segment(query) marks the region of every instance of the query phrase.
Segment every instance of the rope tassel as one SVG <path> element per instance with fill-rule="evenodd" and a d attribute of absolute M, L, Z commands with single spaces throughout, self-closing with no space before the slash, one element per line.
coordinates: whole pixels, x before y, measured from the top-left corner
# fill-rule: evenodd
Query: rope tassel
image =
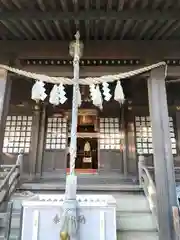
<path fill-rule="evenodd" d="M 44 101 L 47 96 L 47 94 L 45 92 L 46 90 L 44 86 L 45 84 L 41 81 L 36 81 L 32 88 L 31 95 L 31 99 L 36 101 L 37 102 L 41 100 L 42 101 Z"/>
<path fill-rule="evenodd" d="M 114 99 L 120 103 L 121 104 L 123 104 L 125 99 L 124 98 L 124 94 L 122 86 L 120 80 L 118 80 L 117 83 L 114 94 Z"/>

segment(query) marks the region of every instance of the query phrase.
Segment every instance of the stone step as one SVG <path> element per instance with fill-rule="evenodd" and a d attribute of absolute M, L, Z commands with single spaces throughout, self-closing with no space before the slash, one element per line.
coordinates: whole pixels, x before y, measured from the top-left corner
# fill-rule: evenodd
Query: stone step
<path fill-rule="evenodd" d="M 149 212 L 149 206 L 147 201 L 145 197 L 142 192 L 138 192 L 134 191 L 136 192 L 118 192 L 120 193 L 114 192 L 108 192 L 106 193 L 111 195 L 116 198 L 117 211 L 128 212 Z M 27 196 L 23 196 L 22 193 L 15 193 L 12 199 L 14 203 L 13 204 L 13 209 L 16 210 L 20 209 L 21 207 L 21 201 L 26 200 L 27 198 Z M 80 194 L 92 195 L 91 194 L 91 193 L 84 192 L 80 192 Z M 103 194 L 104 196 L 104 192 L 100 193 L 98 193 L 99 195 Z M 64 192 L 58 192 L 61 194 Z M 52 192 L 48 192 L 49 194 Z"/>
<path fill-rule="evenodd" d="M 118 240 L 145 240 L 143 239 L 150 240 L 156 240 L 158 239 L 155 222 L 149 209 L 148 203 L 142 191 L 142 189 L 136 190 L 131 189 L 131 191 L 126 190 L 118 191 L 112 191 L 112 189 L 105 192 L 97 193 L 100 194 L 110 194 L 114 196 L 116 200 L 117 208 L 117 213 L 116 211 L 117 216 L 116 220 L 117 226 Z M 13 210 L 12 215 L 10 240 L 15 240 L 19 239 L 20 233 L 21 217 L 21 213 L 22 201 L 28 199 L 27 195 L 23 193 L 16 192 L 12 197 L 13 203 Z M 84 194 L 91 195 L 96 193 L 93 191 L 80 191 L 80 194 Z M 1 213 L 0 218 L 1 219 L 5 219 L 6 213 Z M 0 221 L 0 225 L 5 229 L 5 220 L 3 225 L 1 220 Z M 51 195 L 52 191 L 45 191 L 47 193 Z M 64 193 L 64 189 L 63 191 L 57 192 L 60 194 Z M 3 231 L 0 231 L 0 235 L 3 236 Z M 32 192 L 31 194 L 28 196 L 32 196 Z M 5 238 L 0 238 L 0 240 Z"/>
<path fill-rule="evenodd" d="M 134 184 L 99 184 L 97 183 L 93 184 L 87 183 L 89 184 L 78 184 L 77 186 L 77 190 L 82 191 L 139 191 L 143 189 L 138 185 Z M 59 191 L 64 191 L 65 189 L 65 183 L 42 183 L 44 184 L 38 183 L 23 183 L 17 190 L 39 191 L 40 192 L 44 190 Z"/>
<path fill-rule="evenodd" d="M 137 231 L 139 232 L 133 231 L 127 231 L 129 232 L 125 231 L 117 231 L 117 240 L 159 240 L 158 234 L 157 232 L 147 231 Z M 15 231 L 13 235 L 11 233 L 9 240 L 19 240 L 19 233 L 15 233 Z M 5 240 L 4 235 L 1 235 L 0 238 L 0 240 Z"/>
<path fill-rule="evenodd" d="M 118 212 L 117 211 L 116 216 L 117 229 L 123 231 L 156 231 L 157 228 L 154 220 L 151 213 L 136 213 Z"/>
<path fill-rule="evenodd" d="M 147 231 L 125 231 L 121 232 L 123 231 L 118 231 L 117 234 L 117 240 L 159 240 L 158 233 L 159 232 Z"/>

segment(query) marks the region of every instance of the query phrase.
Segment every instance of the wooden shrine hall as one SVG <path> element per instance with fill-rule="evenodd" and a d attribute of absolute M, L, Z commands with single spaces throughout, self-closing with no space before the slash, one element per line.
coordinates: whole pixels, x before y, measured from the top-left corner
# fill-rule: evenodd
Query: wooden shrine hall
<path fill-rule="evenodd" d="M 160 62 L 165 62 L 167 66 L 167 75 L 165 75 L 165 67 L 160 67 L 136 76 L 121 80 L 126 101 L 121 105 L 113 99 L 115 83 L 110 83 L 111 101 L 103 101 L 103 108 L 99 109 L 92 104 L 88 86 L 80 85 L 82 103 L 78 112 L 76 171 L 81 174 L 108 175 L 116 174 L 123 179 L 130 179 L 138 183 L 139 177 L 139 160 L 142 156 L 147 160 L 145 164 L 156 180 L 158 196 L 162 200 L 168 191 L 175 188 L 175 176 L 178 183 L 180 166 L 180 26 L 180 0 L 154 0 L 87 0 L 83 1 L 73 0 L 32 0 L 0 0 L 0 63 L 22 70 L 57 77 L 73 77 L 73 60 L 69 53 L 69 45 L 73 40 L 77 29 L 80 33 L 80 39 L 84 46 L 82 55 L 80 59 L 80 78 L 105 76 L 134 70 Z M 35 80 L 0 69 L 0 143 L 1 155 L 0 160 L 2 165 L 15 164 L 17 156 L 22 148 L 24 153 L 23 170 L 26 179 L 55 179 L 69 171 L 69 151 L 72 105 L 72 86 L 65 86 L 67 101 L 57 106 L 50 105 L 48 97 L 43 101 L 36 102 L 31 99 L 31 90 Z M 171 191 L 168 202 L 164 207 L 175 205 L 174 199 L 177 197 Z M 163 222 L 164 215 L 159 214 L 163 229 L 167 229 L 168 221 Z M 46 83 L 46 89 L 48 96 L 52 88 L 52 84 Z"/>

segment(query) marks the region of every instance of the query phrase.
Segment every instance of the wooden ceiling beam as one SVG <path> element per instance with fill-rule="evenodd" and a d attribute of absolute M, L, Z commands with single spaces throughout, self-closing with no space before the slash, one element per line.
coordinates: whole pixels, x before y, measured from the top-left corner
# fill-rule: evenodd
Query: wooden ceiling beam
<path fill-rule="evenodd" d="M 37 10 L 31 11 L 26 10 L 20 11 L 21 10 L 13 11 L 3 11 L 0 15 L 0 20 L 23 20 L 21 19 L 28 20 L 82 20 L 130 20 L 128 19 L 135 20 L 160 20 L 158 19 L 165 20 L 180 20 L 180 16 L 179 11 L 178 9 L 168 10 L 163 10 L 163 12 L 162 12 L 158 10 L 146 10 L 144 9 L 140 10 L 132 9 L 128 9 L 130 10 L 126 10 L 120 11 L 121 12 L 111 10 L 107 11 L 96 10 L 82 11 L 78 11 L 77 13 L 73 12 L 65 12 L 55 11 L 53 10 L 48 12 L 36 11 Z"/>

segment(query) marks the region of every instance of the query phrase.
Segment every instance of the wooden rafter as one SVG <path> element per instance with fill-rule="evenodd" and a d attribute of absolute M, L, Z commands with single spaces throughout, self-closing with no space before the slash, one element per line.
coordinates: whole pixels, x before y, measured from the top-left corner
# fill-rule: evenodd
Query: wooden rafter
<path fill-rule="evenodd" d="M 19 9 L 21 9 L 21 6 L 19 2 L 17 1 L 19 0 L 12 0 L 12 3 Z"/>
<path fill-rule="evenodd" d="M 150 40 L 150 39 L 154 38 L 153 37 L 159 29 L 161 29 L 164 24 L 164 21 L 159 21 L 161 22 L 155 22 L 155 23 L 146 36 L 146 39 Z"/>
<path fill-rule="evenodd" d="M 71 39 L 72 35 L 69 22 L 68 19 L 64 18 L 62 19 L 61 20 L 63 20 L 66 25 L 66 31 Z M 61 6 L 64 12 L 67 13 L 68 13 L 68 8 L 66 2 L 68 1 L 64 0 L 60 0 Z M 52 19 L 55 20 L 59 20 L 61 19 Z"/>
<path fill-rule="evenodd" d="M 134 8 L 138 1 L 139 0 L 132 0 L 130 4 L 131 8 Z"/>
<path fill-rule="evenodd" d="M 41 10 L 44 11 L 46 10 L 45 6 L 43 2 L 43 0 L 37 0 L 37 2 Z"/>
<path fill-rule="evenodd" d="M 155 35 L 153 39 L 156 40 L 157 40 L 163 37 L 164 33 L 165 33 L 169 30 L 168 29 L 172 27 L 175 21 L 170 21 L 166 23 Z"/>
<path fill-rule="evenodd" d="M 159 8 L 159 5 L 164 1 L 162 0 L 155 0 L 153 6 L 153 7 L 155 10 L 158 6 Z"/>
<path fill-rule="evenodd" d="M 118 30 L 121 23 L 120 21 L 116 21 L 115 24 L 115 26 L 113 28 L 112 33 L 110 37 L 111 37 L 111 41 L 112 40 L 114 39 L 116 35 Z"/>
<path fill-rule="evenodd" d="M 123 9 L 125 0 L 119 0 L 118 3 L 119 1 L 118 6 L 118 11 L 122 10 Z"/>
<path fill-rule="evenodd" d="M 149 2 L 149 0 L 143 0 L 142 3 L 142 8 L 146 8 L 148 6 Z M 151 1 L 152 0 L 150 0 L 150 1 Z"/>
<path fill-rule="evenodd" d="M 154 22 L 155 21 L 149 20 L 145 25 L 142 30 L 139 34 L 138 39 L 142 39 L 148 30 L 153 26 Z"/>
<path fill-rule="evenodd" d="M 37 34 L 31 26 L 30 28 L 30 24 L 23 20 L 21 21 L 22 23 L 28 31 L 32 34 L 35 39 L 38 39 L 39 38 Z"/>
<path fill-rule="evenodd" d="M 36 28 L 38 30 L 40 34 L 43 38 L 43 39 L 47 40 L 47 36 L 46 35 L 42 29 L 37 21 L 34 20 L 32 21 Z"/>
<path fill-rule="evenodd" d="M 166 39 L 168 39 L 176 30 L 180 28 L 180 22 L 175 22 L 173 27 L 172 27 L 168 30 L 166 34 L 165 33 L 163 37 Z"/>
<path fill-rule="evenodd" d="M 2 21 L 0 21 L 12 34 L 18 38 L 21 38 L 21 34 L 17 31 L 11 26 L 9 26 L 11 25 L 6 22 Z"/>
<path fill-rule="evenodd" d="M 59 22 L 58 21 L 54 21 L 54 23 L 56 27 L 57 31 L 61 38 L 62 39 L 64 40 L 65 39 L 64 34 L 61 28 L 60 27 Z"/>
<path fill-rule="evenodd" d="M 112 9 L 113 1 L 114 0 L 108 0 L 107 9 Z"/>
<path fill-rule="evenodd" d="M 132 20 L 128 20 L 124 25 L 121 35 L 121 39 L 123 39 L 125 36 L 127 32 L 128 32 L 132 25 Z"/>
<path fill-rule="evenodd" d="M 109 20 L 108 22 L 107 20 L 104 26 L 104 30 L 103 37 L 104 41 L 107 37 L 107 35 L 110 25 L 111 25 L 111 21 Z"/>
<path fill-rule="evenodd" d="M 96 9 L 100 9 L 101 3 L 101 1 L 100 0 L 96 0 Z"/>
<path fill-rule="evenodd" d="M 50 26 L 49 22 L 47 22 L 43 21 L 44 26 L 48 33 L 52 38 L 56 38 L 55 37 L 53 30 L 51 28 L 51 24 Z"/>
<path fill-rule="evenodd" d="M 28 31 L 24 30 L 23 26 L 18 22 L 14 21 L 10 21 L 12 22 L 12 27 L 14 25 L 17 30 L 24 35 L 26 39 L 31 39 L 31 36 L 26 32 Z"/>

